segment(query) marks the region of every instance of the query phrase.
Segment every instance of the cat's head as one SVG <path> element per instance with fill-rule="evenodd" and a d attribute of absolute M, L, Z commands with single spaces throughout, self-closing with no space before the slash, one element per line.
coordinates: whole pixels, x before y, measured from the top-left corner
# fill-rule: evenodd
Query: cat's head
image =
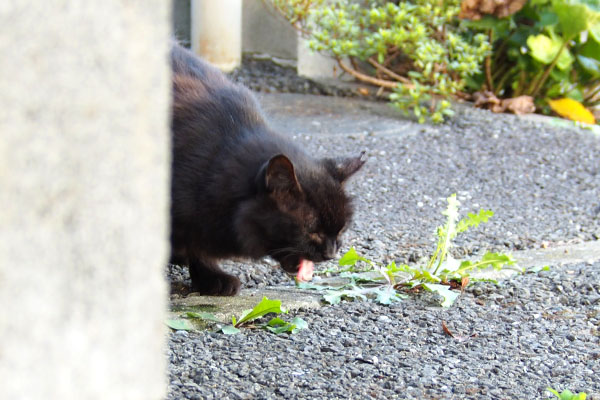
<path fill-rule="evenodd" d="M 242 207 L 236 219 L 238 239 L 249 255 L 256 257 L 268 255 L 277 260 L 286 272 L 293 274 L 297 272 L 300 264 L 303 260 L 318 262 L 334 258 L 341 244 L 340 237 L 349 224 L 353 213 L 352 203 L 344 189 L 344 183 L 365 164 L 364 152 L 357 157 L 303 161 L 295 165 L 287 156 L 281 154 L 273 157 L 266 163 L 258 174 L 256 182 L 258 188 L 256 197 L 246 202 Z"/>

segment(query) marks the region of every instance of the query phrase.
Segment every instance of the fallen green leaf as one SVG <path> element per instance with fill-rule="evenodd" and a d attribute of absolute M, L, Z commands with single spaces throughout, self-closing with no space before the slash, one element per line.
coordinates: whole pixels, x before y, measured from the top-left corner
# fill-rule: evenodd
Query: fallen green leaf
<path fill-rule="evenodd" d="M 460 293 L 451 290 L 449 286 L 445 285 L 428 283 L 423 283 L 422 285 L 425 289 L 436 293 L 443 297 L 443 300 L 441 304 L 442 307 L 450 307 L 455 301 L 459 297 Z"/>
<path fill-rule="evenodd" d="M 306 321 L 299 317 L 295 317 L 291 320 L 291 324 L 295 326 L 292 330 L 291 333 L 293 334 L 297 332 L 299 330 L 306 329 L 308 328 L 308 324 Z"/>
<path fill-rule="evenodd" d="M 546 266 L 535 266 L 528 269 L 524 272 L 533 273 L 537 273 L 541 271 L 549 271 L 550 269 L 549 265 L 544 265 Z"/>
<path fill-rule="evenodd" d="M 168 327 L 174 330 L 193 330 L 194 328 L 190 323 L 189 321 L 178 319 L 169 319 L 165 321 L 165 323 Z"/>
<path fill-rule="evenodd" d="M 306 329 L 308 325 L 302 318 L 298 317 L 293 318 L 291 322 L 287 322 L 281 319 L 282 318 L 275 317 L 268 322 L 264 327 L 266 329 L 274 333 L 279 334 L 288 332 L 294 334 L 299 330 Z"/>
<path fill-rule="evenodd" d="M 281 307 L 281 300 L 270 300 L 266 297 L 264 297 L 253 309 L 244 311 L 238 320 L 235 316 L 232 316 L 232 324 L 223 326 L 219 323 L 217 326 L 222 333 L 230 335 L 240 333 L 240 327 L 247 323 L 255 320 L 267 314 L 272 313 L 278 314 L 287 312 L 288 311 Z M 295 318 L 289 323 L 278 317 L 274 317 L 267 324 L 258 325 L 258 327 L 277 333 L 290 332 L 292 334 L 301 329 L 305 329 L 308 324 L 300 318 Z M 213 314 L 207 313 L 201 313 L 189 312 L 186 314 L 188 318 L 197 318 L 214 322 L 220 322 Z M 174 329 L 185 329 L 187 321 L 183 320 L 168 320 L 167 324 L 172 323 Z M 193 329 L 190 325 L 188 329 Z"/>
<path fill-rule="evenodd" d="M 237 322 L 233 322 L 236 328 L 245 323 L 250 322 L 263 316 L 269 313 L 287 313 L 287 310 L 281 308 L 281 300 L 270 300 L 264 296 L 260 303 L 252 309 L 244 311 L 244 312 Z"/>
<path fill-rule="evenodd" d="M 192 312 L 188 312 L 185 314 L 187 318 L 200 319 L 207 321 L 210 321 L 219 323 L 220 321 L 214 314 L 210 313 L 203 312 L 203 313 Z"/>
<path fill-rule="evenodd" d="M 393 287 L 389 286 L 384 286 L 386 287 L 379 288 L 373 291 L 376 295 L 376 302 L 385 305 L 389 305 L 394 302 L 398 302 L 407 296 L 399 294 Z"/>
<path fill-rule="evenodd" d="M 366 301 L 367 297 L 364 294 L 364 290 L 355 286 L 351 289 L 339 290 L 331 290 L 326 293 L 323 297 L 325 301 L 332 305 L 339 304 L 342 298 L 359 298 Z"/>
<path fill-rule="evenodd" d="M 222 333 L 230 335 L 232 334 L 236 334 L 241 332 L 241 330 L 237 328 L 232 325 L 228 325 L 221 327 L 221 329 Z"/>
<path fill-rule="evenodd" d="M 293 330 L 294 326 L 292 326 L 292 324 L 285 321 L 280 318 L 276 317 L 272 319 L 263 327 L 266 329 L 276 334 L 279 334 Z"/>

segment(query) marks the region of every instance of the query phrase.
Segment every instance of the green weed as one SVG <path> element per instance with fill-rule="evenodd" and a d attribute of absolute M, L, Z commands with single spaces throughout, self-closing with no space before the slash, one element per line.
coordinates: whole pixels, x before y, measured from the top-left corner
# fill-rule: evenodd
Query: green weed
<path fill-rule="evenodd" d="M 349 279 L 350 283 L 337 287 L 325 287 L 309 283 L 297 283 L 300 288 L 325 291 L 324 300 L 331 304 L 337 304 L 343 299 L 371 299 L 382 304 L 390 304 L 406 297 L 405 291 L 422 289 L 436 293 L 442 297 L 441 306 L 450 307 L 461 293 L 452 289 L 459 287 L 463 289 L 471 282 L 477 280 L 471 277 L 472 272 L 490 268 L 497 270 L 514 265 L 514 259 L 508 254 L 488 252 L 477 260 L 456 260 L 448 253 L 457 235 L 488 221 L 493 215 L 492 211 L 482 209 L 477 214 L 469 213 L 466 217 L 459 219 L 458 207 L 459 203 L 454 194 L 447 198 L 448 206 L 443 213 L 446 217 L 446 224 L 437 228 L 437 246 L 426 265 L 411 266 L 404 264 L 398 265 L 394 262 L 385 265 L 371 261 L 361 256 L 352 248 L 339 259 L 339 269 L 324 271 L 328 273 L 335 272 Z"/>
<path fill-rule="evenodd" d="M 571 391 L 567 389 L 560 393 L 556 390 L 549 387 L 546 390 L 550 392 L 555 395 L 558 399 L 563 400 L 585 400 L 587 396 L 586 392 L 582 392 L 575 394 L 571 392 Z"/>
<path fill-rule="evenodd" d="M 301 318 L 297 317 L 288 322 L 278 317 L 274 317 L 267 322 L 257 325 L 252 323 L 256 320 L 270 313 L 279 314 L 288 314 L 287 310 L 281 306 L 281 300 L 271 300 L 265 297 L 252 309 L 245 310 L 239 317 L 232 316 L 231 324 L 223 324 L 214 314 L 206 313 L 187 312 L 182 316 L 188 319 L 198 319 L 215 324 L 218 330 L 225 334 L 236 334 L 241 332 L 241 328 L 255 328 L 264 329 L 277 334 L 284 333 L 289 333 L 293 334 L 300 330 L 308 328 L 308 323 Z M 194 330 L 195 328 L 187 319 L 171 319 L 166 321 L 167 326 L 175 330 Z"/>

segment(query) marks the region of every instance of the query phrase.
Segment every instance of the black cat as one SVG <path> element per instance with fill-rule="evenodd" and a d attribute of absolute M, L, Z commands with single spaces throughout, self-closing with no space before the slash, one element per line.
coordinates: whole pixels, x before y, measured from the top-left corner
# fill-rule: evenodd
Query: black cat
<path fill-rule="evenodd" d="M 342 159 L 315 159 L 290 140 L 272 131 L 265 122 L 254 96 L 245 88 L 231 82 L 219 71 L 180 46 L 174 45 L 171 55 L 173 74 L 173 96 L 172 127 L 173 143 L 171 203 L 171 262 L 189 266 L 193 291 L 213 295 L 235 295 L 240 287 L 239 279 L 223 271 L 217 264 L 218 259 L 242 257 L 256 259 L 271 255 L 287 273 L 296 273 L 301 263 L 309 261 L 317 262 L 333 258 L 339 247 L 339 236 L 347 226 L 352 214 L 351 203 L 343 188 L 343 183 L 365 163 L 361 156 Z"/>

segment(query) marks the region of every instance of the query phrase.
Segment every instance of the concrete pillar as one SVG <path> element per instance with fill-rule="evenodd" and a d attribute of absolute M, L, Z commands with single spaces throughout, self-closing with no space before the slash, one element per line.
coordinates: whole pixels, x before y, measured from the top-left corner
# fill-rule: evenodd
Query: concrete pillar
<path fill-rule="evenodd" d="M 170 86 L 168 60 L 170 2 L 161 0 L 113 0 L 91 1 L 53 0 L 2 0 L 0 4 L 0 170 L 0 400 L 161 399 L 165 394 L 166 373 L 164 317 L 167 303 L 163 272 L 167 254 L 169 149 L 168 116 Z"/>
<path fill-rule="evenodd" d="M 237 67 L 241 64 L 241 50 L 242 38 L 241 34 L 242 20 L 242 0 L 191 0 L 191 47 L 193 51 L 224 71 L 230 71 Z"/>

